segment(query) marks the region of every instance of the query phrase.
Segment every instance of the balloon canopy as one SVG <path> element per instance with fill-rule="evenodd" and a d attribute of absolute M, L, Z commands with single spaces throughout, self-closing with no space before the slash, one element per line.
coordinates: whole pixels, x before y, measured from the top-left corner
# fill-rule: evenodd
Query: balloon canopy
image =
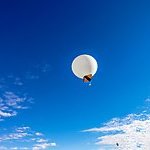
<path fill-rule="evenodd" d="M 78 56 L 73 60 L 72 65 L 72 70 L 75 75 L 79 78 L 83 79 L 84 82 L 89 82 L 96 72 L 98 67 L 98 65 L 96 61 L 92 56 L 85 54 Z"/>

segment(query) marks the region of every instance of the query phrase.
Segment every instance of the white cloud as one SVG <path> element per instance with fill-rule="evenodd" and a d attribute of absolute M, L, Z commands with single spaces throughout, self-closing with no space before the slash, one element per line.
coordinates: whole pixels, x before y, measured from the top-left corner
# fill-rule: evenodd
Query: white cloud
<path fill-rule="evenodd" d="M 96 144 L 100 146 L 100 148 L 107 148 L 108 150 L 117 149 L 117 148 L 121 150 L 149 150 L 150 148 L 150 115 L 141 113 L 142 114 L 131 114 L 122 119 L 118 118 L 115 118 L 105 124 L 102 127 L 89 129 L 88 130 L 84 130 L 84 132 L 99 132 L 100 134 L 100 135 L 97 139 L 97 140 Z M 117 142 L 119 145 L 118 147 L 116 144 Z"/>
<path fill-rule="evenodd" d="M 11 147 L 13 148 L 8 148 L 11 150 L 31 150 L 27 147 Z"/>
<path fill-rule="evenodd" d="M 31 150 L 27 147 L 20 147 L 20 150 Z"/>
<path fill-rule="evenodd" d="M 51 146 L 55 147 L 56 145 L 56 143 L 50 143 Z"/>
<path fill-rule="evenodd" d="M 50 64 L 45 64 L 40 66 L 41 72 L 45 73 L 49 71 L 50 71 L 51 67 L 50 69 Z"/>
<path fill-rule="evenodd" d="M 150 98 L 148 98 L 144 101 L 149 102 L 150 102 Z"/>
<path fill-rule="evenodd" d="M 44 138 L 44 136 L 42 133 L 33 131 L 30 127 L 26 126 L 22 126 L 24 127 L 19 127 L 15 128 L 11 131 L 6 131 L 8 130 L 4 131 L 8 133 L 1 135 L 0 136 L 0 146 L 1 144 L 0 150 L 6 150 L 4 149 L 15 150 L 45 150 L 51 147 L 57 146 L 56 145 L 56 143 L 53 143 L 48 140 L 49 139 Z M 41 138 L 40 139 L 39 134 L 37 136 L 37 133 L 40 133 L 43 137 Z M 6 146 L 8 147 L 3 146 L 3 144 L 11 145 L 10 147 Z M 19 145 L 20 147 L 17 146 Z"/>
<path fill-rule="evenodd" d="M 42 139 L 38 139 L 37 142 L 40 143 L 47 142 L 47 140 L 40 138 Z"/>
<path fill-rule="evenodd" d="M 43 134 L 39 132 L 34 133 L 38 136 L 43 136 Z"/>
<path fill-rule="evenodd" d="M 56 145 L 56 143 L 41 143 L 39 144 L 40 143 L 36 144 L 33 146 L 33 150 L 39 150 L 46 149 L 51 147 L 55 147 Z"/>
<path fill-rule="evenodd" d="M 26 126 L 22 126 L 24 127 L 19 127 L 15 129 L 17 131 L 15 132 L 22 133 L 25 131 L 30 130 L 30 127 Z"/>
<path fill-rule="evenodd" d="M 15 107 L 19 105 L 17 104 L 24 102 L 26 99 L 26 97 L 21 97 L 17 95 L 13 92 L 9 91 L 6 91 L 3 95 L 4 98 L 7 103 L 8 106 L 11 106 L 17 108 Z"/>
<path fill-rule="evenodd" d="M 51 71 L 51 67 L 50 64 L 46 63 L 42 63 L 34 66 L 32 66 L 31 70 L 33 71 L 30 71 L 26 72 L 25 77 L 27 80 L 35 80 L 40 79 L 41 76 L 50 72 Z"/>
<path fill-rule="evenodd" d="M 18 114 L 19 110 L 27 109 L 30 107 L 26 106 L 30 103 L 33 103 L 33 98 L 28 97 L 28 95 L 21 91 L 25 89 L 22 88 L 22 86 L 24 87 L 27 80 L 28 79 L 39 79 L 40 75 L 44 74 L 50 70 L 50 65 L 45 63 L 43 63 L 32 68 L 32 71 L 25 73 L 20 77 L 16 76 L 12 74 L 8 75 L 5 77 L 0 77 L 0 121 L 6 120 L 4 119 L 7 118 L 15 116 Z M 19 93 L 15 91 L 19 91 L 21 93 Z"/>
<path fill-rule="evenodd" d="M 23 84 L 23 83 L 19 77 L 16 77 L 14 83 L 14 85 L 22 86 Z"/>
<path fill-rule="evenodd" d="M 16 140 L 21 139 L 28 136 L 31 136 L 30 131 L 31 129 L 28 127 L 19 127 L 15 129 L 14 130 L 14 131 L 10 133 L 6 134 L 0 136 L 0 142 L 12 140 Z"/>
<path fill-rule="evenodd" d="M 29 97 L 28 96 L 24 91 L 23 87 L 20 85 L 24 85 L 24 83 L 20 77 L 17 77 L 12 74 L 9 75 L 5 77 L 0 77 L 0 121 L 4 121 L 7 118 L 9 118 L 17 115 L 19 111 L 20 110 L 27 109 L 29 108 L 29 104 L 33 102 L 32 101 L 33 99 Z"/>
<path fill-rule="evenodd" d="M 16 111 L 8 112 L 4 112 L 0 110 L 0 116 L 3 117 L 9 117 L 14 116 L 18 113 Z"/>
<path fill-rule="evenodd" d="M 24 93 L 24 89 L 22 87 L 23 85 L 24 87 L 26 82 L 22 82 L 20 78 L 13 75 L 10 75 L 5 78 L 1 78 L 0 81 L 0 121 L 4 120 L 7 118 L 15 116 L 19 113 L 19 110 L 27 109 L 29 104 L 29 103 L 33 103 L 33 98 L 28 97 L 28 95 Z M 5 129 L 3 133 L 2 129 L 1 128 L 0 139 L 0 150 L 33 150 L 36 148 L 39 150 L 45 150 L 50 148 L 56 146 L 56 143 L 52 143 L 46 138 L 45 137 L 43 133 L 32 130 L 30 129 L 32 128 L 24 126 L 22 127 L 14 128 L 13 130 Z M 37 67 L 37 71 L 33 72 L 36 74 L 32 74 L 32 72 L 30 72 L 22 76 L 24 79 L 24 81 L 28 81 L 25 79 L 38 79 L 41 73 L 45 73 L 45 72 L 49 71 L 49 65 L 45 64 L 47 65 L 41 66 L 40 65 L 38 69 Z M 7 145 L 12 145 L 10 146 Z"/>
<path fill-rule="evenodd" d="M 26 103 L 29 103 L 30 98 L 29 98 L 25 95 L 23 95 L 21 96 L 13 92 L 9 91 L 6 91 L 0 95 L 0 119 L 3 120 L 4 118 L 13 117 L 11 116 L 16 116 L 18 112 L 18 110 L 27 109 L 28 107 L 23 105 Z"/>
<path fill-rule="evenodd" d="M 12 147 L 11 150 L 18 150 L 18 147 Z"/>
<path fill-rule="evenodd" d="M 38 74 L 34 74 L 31 72 L 27 72 L 25 78 L 28 80 L 35 80 L 39 79 L 39 75 Z"/>
<path fill-rule="evenodd" d="M 17 77 L 12 74 L 4 77 L 2 77 L 0 79 L 0 84 L 2 88 L 5 87 L 7 87 L 11 85 L 12 86 L 19 87 L 24 85 L 24 84 L 21 78 L 19 77 Z"/>

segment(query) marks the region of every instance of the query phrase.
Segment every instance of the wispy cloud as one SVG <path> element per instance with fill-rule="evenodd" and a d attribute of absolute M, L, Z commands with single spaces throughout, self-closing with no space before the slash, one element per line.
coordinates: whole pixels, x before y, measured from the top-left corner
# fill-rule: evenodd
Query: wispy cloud
<path fill-rule="evenodd" d="M 21 78 L 17 77 L 16 77 L 14 81 L 14 84 L 20 86 L 24 85 L 23 84 L 23 81 L 22 83 Z"/>
<path fill-rule="evenodd" d="M 33 146 L 33 150 L 38 150 L 45 149 L 49 147 L 55 147 L 56 145 L 56 143 L 52 143 L 44 142 L 40 142 L 42 143 L 38 143 Z"/>
<path fill-rule="evenodd" d="M 85 130 L 83 131 L 86 132 L 97 132 L 101 135 L 97 138 L 96 144 L 99 145 L 100 150 L 102 149 L 106 149 L 110 150 L 114 149 L 125 150 L 149 150 L 150 148 L 150 114 L 145 111 L 142 112 L 138 114 L 130 114 L 123 118 L 114 118 L 110 121 L 106 123 L 102 126 L 97 128 L 93 128 Z"/>
<path fill-rule="evenodd" d="M 24 92 L 24 87 L 25 87 L 24 83 L 21 78 L 17 76 L 17 77 L 12 74 L 10 74 L 5 77 L 1 77 L 0 80 L 0 121 L 3 121 L 4 119 L 12 117 L 17 115 L 19 112 L 21 110 L 29 108 L 30 104 L 31 103 L 32 103 L 33 98 L 29 97 L 27 93 Z"/>
<path fill-rule="evenodd" d="M 35 150 L 44 150 L 49 148 L 57 146 L 56 145 L 56 143 L 50 141 L 49 139 L 45 138 L 44 134 L 41 134 L 43 133 L 37 135 L 37 133 L 41 133 L 31 130 L 31 128 L 27 126 L 22 126 L 24 127 L 19 127 L 15 128 L 11 131 L 8 131 L 7 129 L 7 134 L 0 135 L 0 146 L 1 144 L 0 150 L 18 150 L 26 150 L 30 149 Z M 7 146 L 10 145 L 12 146 Z M 19 148 L 18 146 L 19 144 Z"/>
<path fill-rule="evenodd" d="M 48 73 L 51 69 L 50 64 L 46 63 L 42 64 L 35 65 L 32 69 L 32 71 L 30 71 L 26 72 L 25 77 L 26 79 L 31 80 L 35 80 L 39 79 L 42 75 Z"/>
<path fill-rule="evenodd" d="M 32 150 L 27 147 L 11 147 L 9 148 L 5 146 L 0 146 L 0 150 Z"/>
<path fill-rule="evenodd" d="M 34 133 L 38 136 L 43 136 L 43 134 L 39 132 Z"/>
<path fill-rule="evenodd" d="M 24 88 L 28 85 L 28 81 L 32 80 L 33 79 L 39 79 L 39 77 L 49 71 L 50 67 L 47 63 L 43 65 L 39 65 L 30 71 L 21 75 L 21 77 L 16 76 L 12 74 L 8 75 L 5 77 L 0 77 L 0 121 L 2 121 L 6 119 L 17 115 L 20 111 L 20 110 L 27 109 L 30 107 L 30 103 L 33 103 L 33 98 L 29 97 L 27 93 L 25 93 Z M 44 134 L 40 132 L 32 130 L 30 129 L 32 128 L 24 126 L 22 127 L 14 128 L 11 131 L 8 129 L 3 132 L 1 128 L 0 135 L 0 150 L 44 150 L 49 149 L 56 146 L 56 142 L 51 142 L 47 137 L 46 139 Z"/>
<path fill-rule="evenodd" d="M 39 74 L 37 74 L 34 72 L 35 73 L 31 72 L 26 72 L 26 74 L 25 78 L 28 80 L 35 80 L 39 79 Z"/>
<path fill-rule="evenodd" d="M 26 109 L 29 107 L 25 106 L 25 103 L 29 102 L 31 98 L 30 98 L 25 95 L 19 95 L 13 92 L 9 91 L 5 91 L 5 92 L 1 94 L 0 101 L 0 119 L 3 120 L 4 118 L 13 117 L 11 116 L 16 116 L 19 110 Z"/>
<path fill-rule="evenodd" d="M 50 64 L 46 63 L 44 64 L 38 65 L 38 69 L 39 68 L 41 72 L 45 73 L 50 71 L 51 69 L 51 68 Z"/>
<path fill-rule="evenodd" d="M 18 86 L 19 87 L 24 85 L 24 83 L 21 77 L 16 76 L 12 74 L 8 75 L 4 77 L 1 77 L 0 79 L 0 83 L 1 87 L 17 86 L 16 87 Z"/>
<path fill-rule="evenodd" d="M 144 101 L 149 102 L 150 102 L 150 98 L 149 97 Z"/>

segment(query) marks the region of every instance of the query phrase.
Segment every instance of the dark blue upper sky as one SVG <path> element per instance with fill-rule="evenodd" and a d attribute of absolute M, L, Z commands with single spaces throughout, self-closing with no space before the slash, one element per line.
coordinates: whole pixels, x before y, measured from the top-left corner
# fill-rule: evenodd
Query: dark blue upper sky
<path fill-rule="evenodd" d="M 56 142 L 58 146 L 53 149 L 60 150 L 91 150 L 95 148 L 88 144 L 93 135 L 89 135 L 79 132 L 85 129 L 97 126 L 113 117 L 119 116 L 120 117 L 135 111 L 137 107 L 143 104 L 143 100 L 150 95 L 150 82 L 149 78 L 150 74 L 150 12 L 150 1 L 128 0 L 124 1 L 114 0 L 115 1 L 108 0 L 102 1 L 98 0 L 54 1 L 42 1 L 36 0 L 24 1 L 14 0 L 0 1 L 0 77 L 6 80 L 6 85 L 11 87 L 13 92 L 20 93 L 26 93 L 33 98 L 34 104 L 29 104 L 31 108 L 19 112 L 17 116 L 7 119 L 1 123 L 1 126 L 8 127 L 24 125 L 30 126 L 35 130 L 39 130 Z M 92 55 L 97 60 L 99 67 L 97 73 L 90 88 L 74 76 L 71 70 L 71 63 L 75 56 L 85 53 Z M 17 77 L 23 82 L 23 86 L 13 88 L 9 85 L 10 81 L 9 76 Z M 9 91 L 5 87 L 2 92 Z"/>

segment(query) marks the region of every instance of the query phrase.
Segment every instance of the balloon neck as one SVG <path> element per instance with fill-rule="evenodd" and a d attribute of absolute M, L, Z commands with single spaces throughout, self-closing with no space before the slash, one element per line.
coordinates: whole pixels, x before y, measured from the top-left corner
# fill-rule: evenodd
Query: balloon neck
<path fill-rule="evenodd" d="M 83 82 L 90 82 L 92 79 L 92 74 L 88 74 L 90 75 L 85 75 L 83 78 Z"/>

